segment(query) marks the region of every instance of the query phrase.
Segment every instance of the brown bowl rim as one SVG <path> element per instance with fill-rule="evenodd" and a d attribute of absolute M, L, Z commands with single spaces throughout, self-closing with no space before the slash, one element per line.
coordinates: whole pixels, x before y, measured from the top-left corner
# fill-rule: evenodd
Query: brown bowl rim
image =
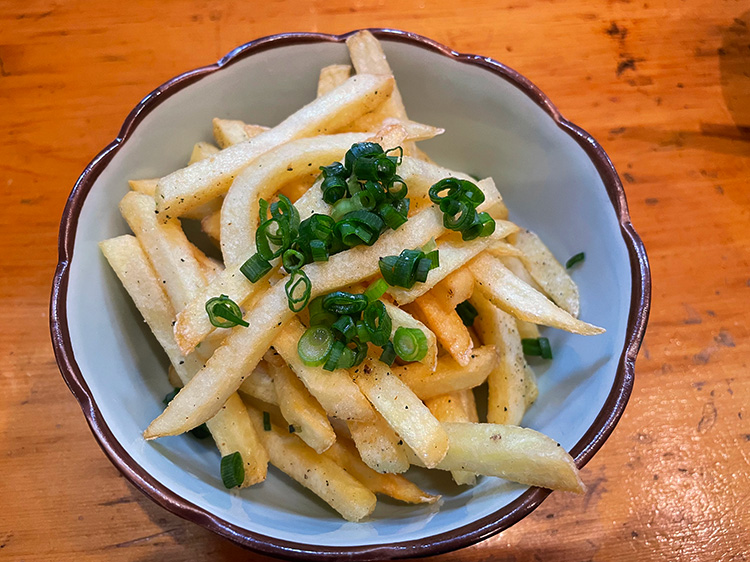
<path fill-rule="evenodd" d="M 50 329 L 56 359 L 63 378 L 80 405 L 96 440 L 114 465 L 140 490 L 165 509 L 256 552 L 293 560 L 322 560 L 326 559 L 377 560 L 436 555 L 475 544 L 507 528 L 533 511 L 549 494 L 549 490 L 530 488 L 518 498 L 490 515 L 456 529 L 417 540 L 386 544 L 334 547 L 301 544 L 269 537 L 232 524 L 187 501 L 158 482 L 130 457 L 114 437 L 103 418 L 75 360 L 68 328 L 66 304 L 69 272 L 79 215 L 86 197 L 98 176 L 143 118 L 169 96 L 202 78 L 252 54 L 284 45 L 318 42 L 343 42 L 359 29 L 342 35 L 302 32 L 276 34 L 252 41 L 233 50 L 216 63 L 178 75 L 148 94 L 127 116 L 117 137 L 88 164 L 77 181 L 68 199 L 62 216 L 58 241 L 59 257 L 53 282 L 50 306 Z M 608 156 L 598 142 L 584 130 L 564 118 L 546 95 L 526 78 L 506 65 L 487 57 L 460 53 L 421 35 L 396 29 L 373 28 L 369 30 L 378 38 L 408 43 L 462 62 L 483 68 L 513 84 L 537 104 L 584 149 L 600 174 L 619 221 L 622 237 L 628 249 L 632 278 L 632 294 L 625 342 L 613 386 L 601 411 L 589 429 L 570 452 L 579 468 L 584 466 L 610 435 L 622 414 L 633 388 L 635 360 L 645 332 L 650 306 L 651 289 L 650 270 L 644 245 L 632 225 L 622 184 Z"/>

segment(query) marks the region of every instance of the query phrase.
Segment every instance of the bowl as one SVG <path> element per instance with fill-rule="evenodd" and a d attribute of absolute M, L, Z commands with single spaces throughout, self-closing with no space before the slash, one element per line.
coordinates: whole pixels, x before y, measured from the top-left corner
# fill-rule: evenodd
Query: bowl
<path fill-rule="evenodd" d="M 265 37 L 237 48 L 215 64 L 179 75 L 147 95 L 128 115 L 117 138 L 89 163 L 74 187 L 62 216 L 58 262 L 51 299 L 51 331 L 57 361 L 64 379 L 81 406 L 96 439 L 109 458 L 134 485 L 166 509 L 252 550 L 289 559 L 386 559 L 437 554 L 472 544 L 511 526 L 536 508 L 550 492 L 485 477 L 473 488 L 454 487 L 446 475 L 411 469 L 416 483 L 443 495 L 438 505 L 407 506 L 381 499 L 374 514 L 364 523 L 347 523 L 317 498 L 271 467 L 266 482 L 241 492 L 225 490 L 218 474 L 219 455 L 215 448 L 183 435 L 146 443 L 140 433 L 163 408 L 161 400 L 169 390 L 165 358 L 97 248 L 99 240 L 129 232 L 116 207 L 130 178 L 157 177 L 183 166 L 195 140 L 211 140 L 211 117 L 220 116 L 271 126 L 315 97 L 318 70 L 324 65 L 349 62 L 343 34 L 293 33 Z M 585 250 L 586 262 L 573 273 L 582 293 L 582 318 L 608 329 L 605 335 L 587 338 L 547 329 L 556 357 L 547 365 L 538 365 L 540 395 L 523 422 L 561 442 L 581 468 L 603 444 L 622 414 L 633 385 L 634 363 L 645 329 L 649 309 L 650 279 L 645 249 L 630 222 L 623 187 L 606 153 L 590 135 L 564 118 L 546 96 L 526 78 L 500 63 L 483 56 L 460 54 L 429 39 L 402 30 L 370 30 L 381 40 L 412 119 L 446 128 L 446 134 L 422 145 L 442 165 L 495 179 L 511 211 L 511 219 L 537 232 L 561 260 Z"/>

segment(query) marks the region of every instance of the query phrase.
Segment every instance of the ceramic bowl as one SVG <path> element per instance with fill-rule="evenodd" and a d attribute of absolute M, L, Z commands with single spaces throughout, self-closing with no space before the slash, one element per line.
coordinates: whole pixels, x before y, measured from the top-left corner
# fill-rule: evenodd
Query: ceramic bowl
<path fill-rule="evenodd" d="M 127 478 L 153 500 L 169 510 L 255 551 L 293 559 L 382 559 L 435 554 L 463 547 L 495 534 L 529 514 L 549 492 L 485 477 L 471 488 L 453 486 L 448 476 L 412 469 L 410 476 L 426 489 L 443 495 L 436 505 L 408 506 L 382 499 L 373 515 L 365 523 L 346 523 L 323 502 L 271 467 L 266 482 L 244 491 L 226 491 L 219 477 L 219 453 L 208 444 L 183 435 L 146 443 L 140 433 L 162 410 L 162 398 L 169 390 L 165 358 L 97 248 L 99 240 L 129 232 L 116 207 L 131 178 L 158 177 L 184 166 L 194 141 L 211 139 L 211 119 L 217 115 L 271 126 L 315 97 L 318 71 L 324 65 L 349 62 L 343 36 L 297 33 L 265 37 L 237 48 L 215 64 L 180 75 L 150 93 L 130 112 L 117 138 L 88 165 L 75 185 L 63 214 L 59 243 L 60 253 L 51 302 L 51 332 L 62 376 L 79 402 L 99 445 Z M 481 56 L 459 54 L 427 38 L 396 30 L 372 30 L 382 42 L 412 119 L 446 128 L 445 135 L 422 144 L 426 152 L 447 167 L 494 178 L 511 211 L 511 219 L 537 232 L 561 260 L 585 250 L 586 262 L 572 273 L 582 294 L 582 318 L 607 329 L 606 334 L 589 338 L 547 329 L 555 354 L 554 361 L 538 365 L 540 394 L 523 423 L 556 439 L 583 466 L 603 444 L 621 415 L 632 389 L 635 359 L 645 328 L 649 308 L 650 280 L 645 250 L 630 222 L 622 185 L 607 155 L 591 136 L 563 118 L 547 97 L 527 79 L 498 62 Z"/>

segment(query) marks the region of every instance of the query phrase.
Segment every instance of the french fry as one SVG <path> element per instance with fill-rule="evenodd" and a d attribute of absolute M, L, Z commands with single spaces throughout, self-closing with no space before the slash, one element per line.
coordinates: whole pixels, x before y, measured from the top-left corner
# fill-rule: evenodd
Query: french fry
<path fill-rule="evenodd" d="M 506 242 L 502 241 L 498 241 L 493 243 L 487 248 L 487 252 L 493 255 L 501 258 L 510 257 L 520 257 L 521 253 L 516 247 Z"/>
<path fill-rule="evenodd" d="M 238 174 L 257 157 L 271 149 L 294 139 L 332 131 L 380 105 L 391 93 L 394 82 L 392 77 L 388 77 L 360 74 L 349 79 L 342 85 L 297 111 L 277 126 L 242 143 L 229 147 L 211 158 L 197 162 L 160 179 L 155 196 L 160 217 L 164 220 L 181 215 L 188 210 L 226 193 L 231 183 Z"/>
<path fill-rule="evenodd" d="M 519 228 L 509 221 L 496 221 L 496 230 L 490 237 L 478 238 L 470 241 L 450 240 L 441 240 L 437 242 L 439 253 L 440 266 L 429 272 L 425 283 L 418 283 L 410 289 L 395 287 L 390 287 L 388 292 L 400 306 L 410 303 L 429 291 L 437 284 L 452 273 L 465 265 L 486 249 L 497 243 L 497 241 L 514 232 Z"/>
<path fill-rule="evenodd" d="M 526 410 L 526 384 L 525 377 L 527 366 L 516 324 L 515 318 L 498 308 L 481 295 L 471 298 L 471 303 L 479 313 L 474 324 L 484 344 L 494 346 L 499 358 L 498 364 L 488 376 L 488 391 L 487 422 L 511 425 L 519 425 Z"/>
<path fill-rule="evenodd" d="M 240 386 L 245 375 L 254 367 L 294 314 L 289 308 L 284 283 L 278 283 L 268 289 L 244 317 L 249 327 L 236 326 L 203 368 L 175 397 L 164 412 L 150 424 L 144 433 L 146 439 L 183 433 L 204 422 L 214 414 L 221 403 Z M 408 222 L 395 231 L 387 231 L 371 246 L 359 246 L 330 257 L 328 262 L 307 264 L 304 268 L 312 287 L 310 298 L 330 292 L 336 288 L 357 283 L 374 275 L 379 271 L 378 260 L 380 256 L 397 254 L 405 247 L 419 247 L 443 231 L 442 216 L 438 208 L 429 208 L 410 218 Z"/>
<path fill-rule="evenodd" d="M 209 257 L 198 248 L 193 245 L 193 255 L 200 266 L 204 276 L 209 283 L 211 282 L 213 278 L 224 270 L 223 264 L 217 260 Z"/>
<path fill-rule="evenodd" d="M 348 421 L 346 424 L 362 460 L 365 464 L 378 473 L 389 473 L 398 474 L 408 470 L 410 465 L 403 447 L 403 442 L 379 413 L 375 412 L 372 420 L 364 422 L 358 421 Z"/>
<path fill-rule="evenodd" d="M 365 30 L 351 36 L 346 41 L 352 63 L 358 74 L 392 75 L 392 71 L 378 41 L 370 32 Z M 352 130 L 372 130 L 379 127 L 383 120 L 389 117 L 394 117 L 400 119 L 407 119 L 406 111 L 399 91 L 395 83 L 390 98 L 374 111 L 361 117 L 351 125 Z"/>
<path fill-rule="evenodd" d="M 539 393 L 536 374 L 532 368 L 527 364 L 525 368 L 524 380 L 526 387 L 524 392 L 525 402 L 525 407 L 527 411 L 536 400 Z"/>
<path fill-rule="evenodd" d="M 208 158 L 217 154 L 221 149 L 210 143 L 201 141 L 195 144 L 192 150 L 188 165 L 194 164 L 194 163 Z"/>
<path fill-rule="evenodd" d="M 261 361 L 256 367 L 243 381 L 238 391 L 243 395 L 251 397 L 266 403 L 278 406 L 279 403 L 273 377 L 270 373 L 270 368 L 267 362 Z"/>
<path fill-rule="evenodd" d="M 448 440 L 438 421 L 420 399 L 396 376 L 391 373 L 388 366 L 372 358 L 366 358 L 358 373 L 354 375 L 354 380 L 376 409 L 385 419 L 391 427 L 421 459 L 428 468 L 434 467 L 443 457 L 447 450 Z"/>
<path fill-rule="evenodd" d="M 136 238 L 127 235 L 101 242 L 100 248 L 121 281 L 156 338 L 164 349 L 182 384 L 186 384 L 202 364 L 194 355 L 187 357 L 182 356 L 172 334 L 171 326 L 174 310 L 143 250 Z M 206 424 L 223 456 L 238 451 L 244 461 L 245 477 L 242 486 L 249 486 L 265 479 L 268 460 L 265 450 L 260 443 L 244 407 L 236 394 L 231 394 L 217 412 Z"/>
<path fill-rule="evenodd" d="M 201 221 L 201 230 L 205 233 L 216 243 L 220 244 L 221 234 L 220 235 L 221 227 L 221 215 L 219 210 L 204 217 Z"/>
<path fill-rule="evenodd" d="M 183 385 L 181 380 L 177 374 L 176 370 L 172 364 L 170 364 L 168 370 L 168 380 L 170 384 L 173 388 L 181 388 Z"/>
<path fill-rule="evenodd" d="M 305 330 L 304 326 L 296 319 L 292 319 L 283 329 L 273 341 L 273 347 L 300 379 L 312 396 L 314 396 L 329 416 L 344 420 L 353 420 L 366 421 L 374 418 L 375 413 L 368 401 L 344 369 L 337 369 L 333 371 L 326 371 L 321 367 L 312 367 L 304 364 L 299 356 L 297 349 L 298 342 Z"/>
<path fill-rule="evenodd" d="M 375 509 L 376 499 L 374 493 L 367 488 L 330 458 L 318 454 L 295 435 L 273 423 L 269 431 L 264 430 L 262 418 L 259 412 L 251 407 L 248 411 L 258 433 L 269 454 L 271 464 L 317 495 L 349 521 L 359 521 L 371 513 Z"/>
<path fill-rule="evenodd" d="M 420 362 L 433 370 L 437 367 L 438 356 L 437 339 L 435 335 L 429 328 L 406 311 L 395 306 L 386 301 L 382 301 L 392 322 L 392 329 L 391 338 L 395 335 L 396 330 L 401 327 L 421 330 L 427 340 L 428 349 L 426 355 Z"/>
<path fill-rule="evenodd" d="M 490 252 L 494 255 L 500 258 L 504 266 L 511 271 L 511 273 L 538 292 L 543 293 L 543 289 L 537 284 L 524 265 L 520 258 L 522 256 L 512 256 L 508 255 L 498 256 L 496 252 Z"/>
<path fill-rule="evenodd" d="M 153 196 L 155 192 L 156 186 L 159 181 L 157 177 L 156 179 L 129 180 L 128 183 L 131 190 L 148 195 Z"/>
<path fill-rule="evenodd" d="M 451 308 L 455 309 L 459 304 L 469 299 L 473 293 L 474 285 L 474 279 L 472 273 L 465 268 L 457 269 L 436 285 L 430 292 L 432 295 L 445 304 L 446 308 Z"/>
<path fill-rule="evenodd" d="M 130 191 L 120 202 L 121 213 L 141 243 L 172 301 L 179 310 L 192 300 L 206 284 L 206 280 L 193 252 L 194 246 L 187 240 L 178 219 L 172 219 L 166 223 L 161 223 L 155 217 L 153 199 L 147 195 Z"/>
<path fill-rule="evenodd" d="M 540 337 L 540 333 L 538 328 L 536 324 L 518 319 L 516 319 L 517 328 L 521 339 L 536 339 Z"/>
<path fill-rule="evenodd" d="M 444 395 L 438 396 L 425 401 L 425 404 L 440 422 L 478 422 L 476 407 L 474 400 L 474 396 L 472 390 L 466 390 Z M 456 484 L 461 485 L 476 485 L 476 474 L 470 472 L 459 470 L 450 471 Z"/>
<path fill-rule="evenodd" d="M 270 352 L 266 354 L 268 364 L 271 368 L 273 381 L 280 409 L 284 418 L 304 442 L 318 453 L 322 453 L 334 443 L 336 436 L 323 408 L 308 391 L 295 373 L 282 361 L 275 360 L 280 357 L 274 353 Z"/>
<path fill-rule="evenodd" d="M 257 125 L 249 125 L 240 120 L 234 120 L 215 118 L 212 120 L 214 138 L 221 149 L 246 141 L 261 133 L 269 130 L 268 127 Z"/>
<path fill-rule="evenodd" d="M 466 423 L 455 422 L 442 424 L 449 437 L 450 445 L 446 456 L 435 468 L 446 470 L 464 470 L 487 476 L 493 476 L 528 485 L 583 494 L 585 488 L 573 459 L 561 446 L 552 439 L 534 430 L 515 426 L 484 423 Z M 416 454 L 409 452 L 411 461 L 420 464 Z"/>
<path fill-rule="evenodd" d="M 349 79 L 352 68 L 350 65 L 342 65 L 336 64 L 323 67 L 320 72 L 317 89 L 317 96 L 321 97 L 342 84 Z"/>
<path fill-rule="evenodd" d="M 579 294 L 578 287 L 561 264 L 557 260 L 553 254 L 536 234 L 528 230 L 521 230 L 515 236 L 515 246 L 521 250 L 522 254 L 521 259 L 530 274 L 550 299 L 574 317 L 578 317 L 580 309 Z"/>
<path fill-rule="evenodd" d="M 495 305 L 518 318 L 530 322 L 556 327 L 573 333 L 585 335 L 593 335 L 603 333 L 604 329 L 579 320 L 559 308 L 542 294 L 532 288 L 510 272 L 498 258 L 485 254 L 481 254 L 472 261 L 469 267 L 477 282 L 479 291 L 483 294 Z"/>
<path fill-rule="evenodd" d="M 460 366 L 452 357 L 446 355 L 439 358 L 436 370 L 432 372 L 423 364 L 414 363 L 403 366 L 392 366 L 392 372 L 402 380 L 420 399 L 425 400 L 441 395 L 473 388 L 484 383 L 497 362 L 497 356 L 493 346 L 481 346 L 473 350 L 468 366 Z"/>
<path fill-rule="evenodd" d="M 335 442 L 323 455 L 330 458 L 374 493 L 380 493 L 410 504 L 427 503 L 433 503 L 441 497 L 432 495 L 424 491 L 401 475 L 393 474 L 382 474 L 373 470 L 362 461 L 355 446 L 347 439 L 338 438 Z"/>
<path fill-rule="evenodd" d="M 424 320 L 426 325 L 433 331 L 442 345 L 460 365 L 464 366 L 468 365 L 473 347 L 473 342 L 467 328 L 455 310 L 449 304 L 442 301 L 430 292 L 428 292 L 419 298 L 410 306 L 414 308 Z"/>

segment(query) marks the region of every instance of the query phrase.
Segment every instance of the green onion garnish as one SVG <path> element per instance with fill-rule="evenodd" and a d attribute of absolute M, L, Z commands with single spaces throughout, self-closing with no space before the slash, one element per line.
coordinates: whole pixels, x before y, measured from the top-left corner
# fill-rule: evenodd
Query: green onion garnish
<path fill-rule="evenodd" d="M 383 346 L 389 341 L 392 328 L 392 321 L 382 301 L 377 300 L 370 303 L 363 312 L 361 324 L 366 331 L 367 340 L 378 346 Z"/>
<path fill-rule="evenodd" d="M 344 164 L 345 168 L 351 173 L 353 169 L 355 161 L 359 158 L 373 155 L 384 154 L 384 150 L 379 144 L 371 142 L 354 143 L 345 155 Z"/>
<path fill-rule="evenodd" d="M 285 251 L 282 256 L 282 263 L 285 270 L 289 273 L 299 270 L 305 263 L 305 256 L 300 252 L 290 248 Z"/>
<path fill-rule="evenodd" d="M 461 232 L 463 240 L 472 240 L 479 237 L 489 236 L 495 229 L 495 221 L 487 212 L 477 213 L 476 208 L 485 201 L 485 197 L 480 188 L 470 181 L 449 177 L 439 181 L 430 188 L 429 193 L 431 201 L 439 206 L 440 210 L 444 213 L 443 224 L 448 229 Z"/>
<path fill-rule="evenodd" d="M 384 280 L 390 285 L 403 287 L 408 289 L 414 286 L 417 281 L 423 282 L 426 280 L 428 272 L 439 265 L 439 259 L 438 250 L 433 250 L 428 256 L 421 250 L 404 249 L 399 256 L 387 256 L 380 258 L 379 264 L 380 270 Z"/>
<path fill-rule="evenodd" d="M 566 263 L 566 269 L 570 269 L 571 268 L 575 265 L 585 260 L 585 253 L 583 252 L 579 252 L 581 253 L 576 254 L 569 259 Z"/>
<path fill-rule="evenodd" d="M 366 296 L 362 294 L 355 294 L 342 291 L 336 291 L 324 296 L 322 303 L 322 307 L 326 310 L 338 314 L 354 314 L 362 311 L 368 306 L 368 300 Z"/>
<path fill-rule="evenodd" d="M 297 348 L 299 356 L 305 365 L 312 366 L 320 366 L 325 362 L 334 344 L 334 337 L 332 332 L 328 328 L 319 325 L 308 328 L 299 340 Z"/>
<path fill-rule="evenodd" d="M 393 230 L 396 230 L 407 221 L 406 214 L 402 215 L 392 203 L 384 202 L 377 206 L 377 212 L 387 226 Z"/>
<path fill-rule="evenodd" d="M 271 431 L 271 425 L 270 416 L 269 412 L 265 411 L 263 411 L 263 427 L 264 431 Z"/>
<path fill-rule="evenodd" d="M 241 273 L 252 282 L 255 283 L 268 273 L 272 268 L 271 264 L 260 256 L 260 254 L 256 253 L 251 256 L 240 268 Z"/>
<path fill-rule="evenodd" d="M 548 338 L 544 337 L 538 338 L 528 338 L 522 339 L 523 353 L 530 356 L 539 356 L 545 359 L 552 359 L 553 357 L 551 347 Z"/>
<path fill-rule="evenodd" d="M 465 326 L 470 327 L 472 326 L 476 317 L 478 316 L 478 312 L 474 306 L 468 301 L 463 302 L 458 304 L 455 309 L 462 321 Z"/>
<path fill-rule="evenodd" d="M 309 303 L 308 309 L 310 317 L 310 326 L 320 325 L 329 327 L 337 320 L 338 315 L 323 308 L 323 302 L 324 296 L 318 296 Z"/>
<path fill-rule="evenodd" d="M 335 341 L 323 366 L 323 369 L 329 371 L 334 371 L 339 365 L 339 361 L 344 351 L 345 347 L 343 343 L 339 341 Z"/>
<path fill-rule="evenodd" d="M 230 328 L 239 325 L 246 327 L 250 325 L 242 319 L 242 313 L 240 307 L 226 295 L 210 298 L 206 303 L 205 308 L 210 320 L 211 324 L 220 328 Z"/>
<path fill-rule="evenodd" d="M 224 486 L 228 489 L 230 489 L 241 485 L 244 480 L 245 473 L 243 460 L 239 452 L 235 452 L 221 458 L 220 469 L 221 476 Z"/>
<path fill-rule="evenodd" d="M 322 197 L 325 202 L 329 204 L 333 204 L 342 199 L 345 195 L 347 191 L 347 183 L 345 178 L 340 176 L 327 176 L 321 184 L 321 188 L 324 192 Z"/>
<path fill-rule="evenodd" d="M 402 360 L 411 362 L 414 361 L 420 361 L 426 356 L 428 349 L 428 344 L 427 339 L 423 331 L 417 328 L 407 328 L 402 326 L 397 329 L 394 335 L 393 344 L 395 352 Z"/>
<path fill-rule="evenodd" d="M 383 346 L 383 350 L 379 359 L 382 362 L 388 365 L 392 365 L 395 360 L 397 355 L 392 342 L 389 342 Z"/>
<path fill-rule="evenodd" d="M 357 334 L 357 330 L 356 325 L 351 316 L 345 315 L 341 315 L 333 324 L 331 327 L 334 332 L 340 336 L 346 342 L 350 342 Z"/>
<path fill-rule="evenodd" d="M 389 286 L 383 279 L 379 279 L 374 282 L 367 288 L 363 294 L 366 296 L 369 302 L 372 302 L 381 298 L 387 291 Z"/>
<path fill-rule="evenodd" d="M 324 241 L 320 240 L 311 240 L 309 244 L 312 261 L 316 262 L 327 261 L 329 257 L 329 253 L 327 245 Z"/>
<path fill-rule="evenodd" d="M 334 228 L 334 232 L 338 239 L 342 241 L 345 246 L 352 247 L 363 243 L 370 246 L 378 239 L 381 231 L 385 225 L 384 221 L 376 214 L 372 212 L 363 210 L 355 210 L 344 215 Z"/>
<path fill-rule="evenodd" d="M 289 279 L 285 285 L 285 289 L 288 301 L 288 305 L 291 310 L 296 313 L 304 309 L 310 298 L 312 287 L 310 280 L 304 270 L 298 269 L 289 276 Z"/>

